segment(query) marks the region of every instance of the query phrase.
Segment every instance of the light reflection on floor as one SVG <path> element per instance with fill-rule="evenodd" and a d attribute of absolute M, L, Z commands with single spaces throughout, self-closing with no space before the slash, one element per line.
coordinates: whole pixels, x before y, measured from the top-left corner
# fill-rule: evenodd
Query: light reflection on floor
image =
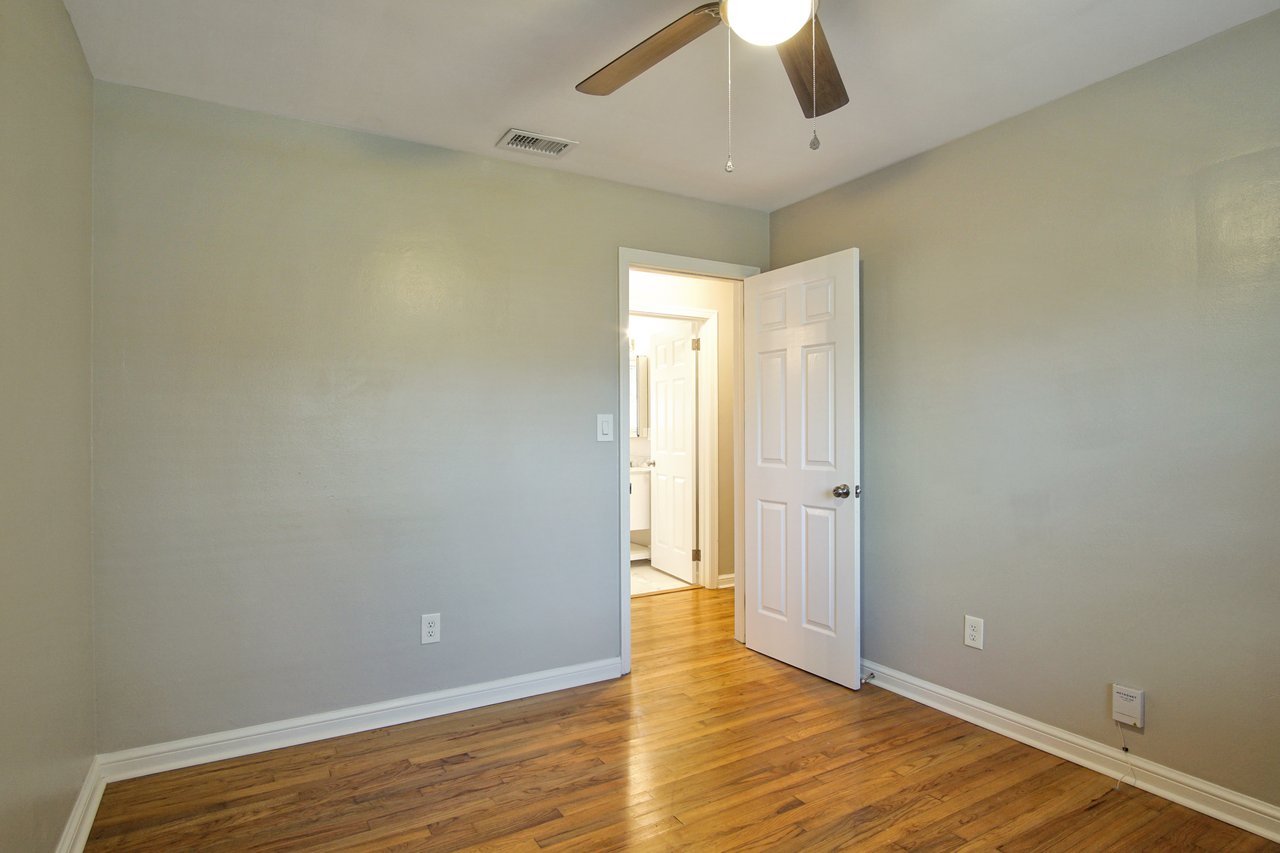
<path fill-rule="evenodd" d="M 652 567 L 648 561 L 631 563 L 631 592 L 632 596 L 689 588 L 693 586 Z"/>

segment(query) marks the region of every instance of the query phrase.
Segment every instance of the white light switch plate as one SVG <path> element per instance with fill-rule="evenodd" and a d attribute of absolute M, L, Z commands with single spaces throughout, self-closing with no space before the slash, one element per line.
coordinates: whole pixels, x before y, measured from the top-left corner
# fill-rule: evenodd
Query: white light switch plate
<path fill-rule="evenodd" d="M 602 442 L 610 442 L 614 441 L 613 414 L 597 414 L 597 441 Z"/>

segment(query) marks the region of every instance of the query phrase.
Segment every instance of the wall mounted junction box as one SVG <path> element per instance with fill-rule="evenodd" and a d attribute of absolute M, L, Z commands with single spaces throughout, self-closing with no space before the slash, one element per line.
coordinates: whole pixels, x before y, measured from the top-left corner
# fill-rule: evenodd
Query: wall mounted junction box
<path fill-rule="evenodd" d="M 1123 724 L 1134 726 L 1140 728 L 1144 726 L 1144 690 L 1122 686 L 1116 682 L 1112 684 L 1112 715 L 1113 719 Z"/>

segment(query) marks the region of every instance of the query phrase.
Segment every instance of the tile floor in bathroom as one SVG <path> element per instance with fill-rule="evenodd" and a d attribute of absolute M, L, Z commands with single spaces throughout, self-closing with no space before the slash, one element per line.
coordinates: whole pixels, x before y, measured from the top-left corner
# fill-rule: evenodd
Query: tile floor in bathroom
<path fill-rule="evenodd" d="M 652 594 L 662 592 L 667 592 L 682 589 L 693 589 L 692 585 L 652 567 L 648 560 L 631 562 L 631 596 Z"/>

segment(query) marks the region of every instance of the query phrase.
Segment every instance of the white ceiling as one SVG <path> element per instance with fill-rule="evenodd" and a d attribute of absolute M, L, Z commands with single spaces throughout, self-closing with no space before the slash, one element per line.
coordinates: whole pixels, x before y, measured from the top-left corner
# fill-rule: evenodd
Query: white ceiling
<path fill-rule="evenodd" d="M 850 95 L 850 105 L 819 120 L 822 149 L 809 151 L 810 132 L 774 50 L 734 42 L 734 172 L 726 175 L 725 29 L 716 29 L 607 98 L 581 95 L 573 87 L 595 69 L 692 8 L 696 0 L 126 0 L 66 0 L 93 74 L 99 79 L 365 131 L 769 211 L 1019 113 L 1279 8 L 1280 0 L 824 0 L 820 14 Z M 562 161 L 497 151 L 492 145 L 512 126 L 581 141 Z"/>

